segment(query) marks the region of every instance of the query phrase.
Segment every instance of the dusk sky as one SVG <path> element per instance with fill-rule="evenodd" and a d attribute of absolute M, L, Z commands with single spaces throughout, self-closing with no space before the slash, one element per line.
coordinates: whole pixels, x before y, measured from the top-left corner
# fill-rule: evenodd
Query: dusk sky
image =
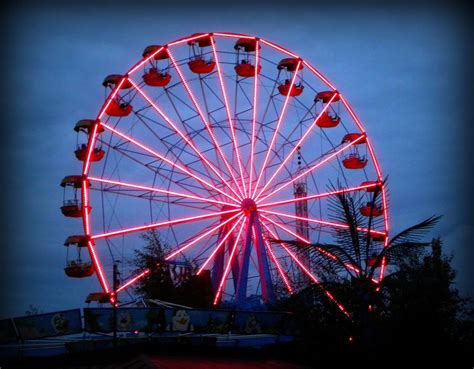
<path fill-rule="evenodd" d="M 80 165 L 74 156 L 76 137 L 73 127 L 78 119 L 95 118 L 104 100 L 102 81 L 107 74 L 126 72 L 140 57 L 144 47 L 151 44 L 162 44 L 196 32 L 226 31 L 260 36 L 292 50 L 318 68 L 346 97 L 361 119 L 374 146 L 384 174 L 389 175 L 389 190 L 391 235 L 431 215 L 443 215 L 443 219 L 427 238 L 441 236 L 447 253 L 454 253 L 454 265 L 458 271 L 457 286 L 464 294 L 474 295 L 474 276 L 469 266 L 473 256 L 472 238 L 474 234 L 472 219 L 467 215 L 470 203 L 465 198 L 469 186 L 471 165 L 467 165 L 468 154 L 464 88 L 468 81 L 466 61 L 468 42 L 467 26 L 461 14 L 447 8 L 428 10 L 419 6 L 404 12 L 398 8 L 329 8 L 322 5 L 290 8 L 263 6 L 243 12 L 239 7 L 220 7 L 204 13 L 196 7 L 168 8 L 112 5 L 101 7 L 83 6 L 79 7 L 9 8 L 5 56 L 9 57 L 3 73 L 6 90 L 2 96 L 4 117 L 2 131 L 3 165 L 3 233 L 7 235 L 2 245 L 1 264 L 3 282 L 1 317 L 22 315 L 31 303 L 45 312 L 83 306 L 85 295 L 99 288 L 95 278 L 84 280 L 68 279 L 64 273 L 65 256 L 64 239 L 78 230 L 76 222 L 61 215 L 62 191 L 58 184 L 63 177 L 80 171 Z"/>

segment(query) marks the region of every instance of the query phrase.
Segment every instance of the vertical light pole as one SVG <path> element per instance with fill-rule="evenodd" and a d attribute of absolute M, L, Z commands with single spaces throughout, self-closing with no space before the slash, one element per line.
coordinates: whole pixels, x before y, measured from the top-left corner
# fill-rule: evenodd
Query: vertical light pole
<path fill-rule="evenodd" d="M 117 346 L 117 305 L 118 301 L 117 300 L 117 296 L 114 296 L 113 309 L 113 347 L 116 348 Z M 113 266 L 113 291 L 116 291 L 118 287 L 118 280 L 117 276 L 118 272 L 117 263 L 115 262 Z"/>

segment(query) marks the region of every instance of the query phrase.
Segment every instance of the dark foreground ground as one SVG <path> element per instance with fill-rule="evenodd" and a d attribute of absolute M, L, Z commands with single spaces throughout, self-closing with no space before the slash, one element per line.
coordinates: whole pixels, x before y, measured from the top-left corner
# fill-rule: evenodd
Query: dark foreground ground
<path fill-rule="evenodd" d="M 424 346 L 422 342 L 411 348 L 395 343 L 388 348 L 383 349 L 378 347 L 369 351 L 362 350 L 353 344 L 338 343 L 332 346 L 321 342 L 316 344 L 301 340 L 290 343 L 280 344 L 263 347 L 217 347 L 212 344 L 201 343 L 199 346 L 186 342 L 168 344 L 153 342 L 145 342 L 120 346 L 116 349 L 106 348 L 72 353 L 49 357 L 0 358 L 0 369 L 16 368 L 53 369 L 222 369 L 277 369 L 342 368 L 349 369 L 362 367 L 385 368 L 474 368 L 473 348 L 466 348 L 462 351 L 457 347 L 442 346 L 434 347 Z"/>
<path fill-rule="evenodd" d="M 15 368 L 56 369 L 62 368 L 67 369 L 100 369 L 104 368 L 115 369 L 215 369 L 219 368 L 226 369 L 305 369 L 311 368 L 311 366 L 305 365 L 304 361 L 293 358 L 289 354 L 292 350 L 291 345 L 276 346 L 264 349 L 236 348 L 198 347 L 184 345 L 164 345 L 160 346 L 141 344 L 114 349 L 100 350 L 92 352 L 69 354 L 46 358 L 40 357 L 34 358 L 10 359 L 2 362 L 0 358 L 1 369 Z"/>

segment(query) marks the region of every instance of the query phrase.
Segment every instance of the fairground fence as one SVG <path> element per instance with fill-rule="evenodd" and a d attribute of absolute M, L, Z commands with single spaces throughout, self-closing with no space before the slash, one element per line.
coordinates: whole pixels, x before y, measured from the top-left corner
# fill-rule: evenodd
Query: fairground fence
<path fill-rule="evenodd" d="M 236 334 L 259 334 L 294 335 L 296 331 L 294 318 L 294 314 L 283 312 L 251 311 L 176 309 L 154 308 L 118 308 L 117 313 L 116 328 L 117 332 L 124 332 L 152 334 L 180 333 L 189 332 L 197 333 Z M 95 334 L 112 334 L 114 327 L 113 308 L 83 308 L 35 315 L 31 315 L 0 320 L 0 344 L 6 344 L 30 340 L 86 333 Z"/>

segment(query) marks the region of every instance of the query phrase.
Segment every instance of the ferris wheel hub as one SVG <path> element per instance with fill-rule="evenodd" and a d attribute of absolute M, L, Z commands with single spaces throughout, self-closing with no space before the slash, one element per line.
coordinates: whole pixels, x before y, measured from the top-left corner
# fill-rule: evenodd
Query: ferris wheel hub
<path fill-rule="evenodd" d="M 253 199 L 249 198 L 244 198 L 246 199 L 243 199 L 241 204 L 241 208 L 245 215 L 247 215 L 257 210 L 257 206 L 255 201 Z"/>

